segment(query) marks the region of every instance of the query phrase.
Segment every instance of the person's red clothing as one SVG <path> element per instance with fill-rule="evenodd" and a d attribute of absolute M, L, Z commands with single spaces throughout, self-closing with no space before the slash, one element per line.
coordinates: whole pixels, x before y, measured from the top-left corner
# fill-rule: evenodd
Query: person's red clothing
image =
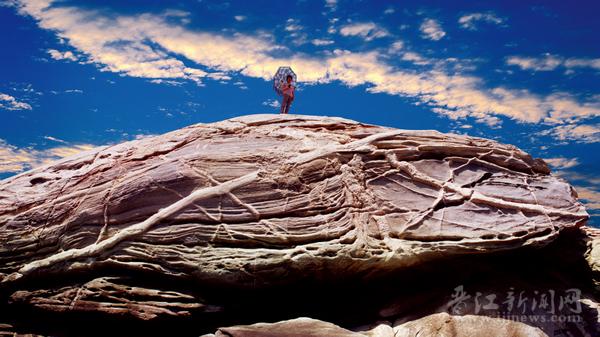
<path fill-rule="evenodd" d="M 291 104 L 294 99 L 294 94 L 295 86 L 290 83 L 284 83 L 282 86 L 283 99 L 280 112 L 281 114 L 285 114 L 289 113 L 289 109 Z"/>
<path fill-rule="evenodd" d="M 294 97 L 294 94 L 295 86 L 290 83 L 285 83 L 282 85 L 282 89 L 283 95 L 288 95 L 286 96 Z"/>
<path fill-rule="evenodd" d="M 288 114 L 289 112 L 290 106 L 294 98 L 293 96 L 285 95 L 284 94 L 283 99 L 280 111 L 281 114 Z"/>

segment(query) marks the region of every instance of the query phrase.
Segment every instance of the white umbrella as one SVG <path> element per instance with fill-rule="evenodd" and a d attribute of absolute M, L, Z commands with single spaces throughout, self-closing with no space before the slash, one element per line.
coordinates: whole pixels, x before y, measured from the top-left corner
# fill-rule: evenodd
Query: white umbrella
<path fill-rule="evenodd" d="M 284 83 L 286 83 L 287 75 L 291 75 L 294 83 L 295 82 L 297 77 L 293 70 L 288 66 L 283 66 L 278 69 L 273 78 L 273 88 L 280 97 L 283 93 L 281 88 Z"/>

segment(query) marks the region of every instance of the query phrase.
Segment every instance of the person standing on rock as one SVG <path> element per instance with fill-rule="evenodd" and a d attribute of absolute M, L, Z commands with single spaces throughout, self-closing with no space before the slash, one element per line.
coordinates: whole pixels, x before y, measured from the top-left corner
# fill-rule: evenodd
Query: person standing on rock
<path fill-rule="evenodd" d="M 291 104 L 294 99 L 294 95 L 295 87 L 292 83 L 293 78 L 290 74 L 286 78 L 286 83 L 282 84 L 283 101 L 282 101 L 280 113 L 283 114 L 287 114 L 289 113 L 289 109 Z"/>

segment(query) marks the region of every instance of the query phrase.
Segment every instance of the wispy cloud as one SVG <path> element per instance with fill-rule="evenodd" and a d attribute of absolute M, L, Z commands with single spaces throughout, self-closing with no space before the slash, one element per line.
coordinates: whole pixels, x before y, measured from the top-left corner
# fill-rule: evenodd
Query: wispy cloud
<path fill-rule="evenodd" d="M 568 181 L 571 182 L 577 181 L 586 183 L 586 185 L 591 186 L 595 186 L 600 188 L 600 176 L 593 174 L 593 175 L 581 173 L 576 171 L 568 170 L 559 170 L 555 172 L 555 173 L 563 178 Z"/>
<path fill-rule="evenodd" d="M 478 28 L 477 24 L 481 22 L 492 24 L 499 25 L 503 24 L 504 19 L 499 17 L 495 14 L 491 12 L 484 13 L 472 13 L 461 16 L 458 21 L 461 27 L 465 29 L 472 30 L 477 30 Z"/>
<path fill-rule="evenodd" d="M 314 39 L 310 41 L 312 42 L 311 43 L 316 46 L 325 46 L 333 44 L 334 42 L 333 40 L 325 39 Z"/>
<path fill-rule="evenodd" d="M 551 166 L 556 169 L 562 170 L 573 167 L 579 165 L 579 160 L 576 158 L 554 157 L 556 158 L 544 158 L 544 162 L 545 161 Z"/>
<path fill-rule="evenodd" d="M 437 41 L 443 38 L 447 34 L 442 28 L 438 21 L 431 19 L 425 19 L 421 25 L 420 30 L 422 33 L 422 37 L 430 40 Z"/>
<path fill-rule="evenodd" d="M 600 115 L 600 103 L 595 101 L 582 101 L 563 92 L 546 96 L 534 94 L 527 90 L 502 87 L 490 87 L 482 78 L 446 71 L 434 62 L 430 69 L 399 68 L 389 63 L 388 51 L 377 49 L 358 52 L 336 49 L 322 57 L 308 56 L 302 53 L 296 53 L 276 43 L 273 37 L 257 35 L 253 36 L 237 33 L 229 35 L 194 30 L 167 19 L 168 14 L 112 15 L 74 7 L 49 6 L 48 1 L 24 1 L 18 7 L 20 13 L 34 17 L 42 28 L 54 31 L 80 53 L 89 56 L 89 62 L 100 65 L 102 70 L 115 72 L 131 76 L 170 80 L 185 79 L 197 81 L 207 78 L 227 80 L 232 73 L 269 80 L 280 64 L 290 64 L 297 72 L 301 82 L 326 83 L 337 81 L 348 86 L 367 85 L 367 92 L 388 94 L 414 98 L 418 103 L 428 106 L 435 112 L 452 119 L 474 118 L 478 121 L 498 127 L 501 123 L 499 116 L 503 116 L 522 122 L 541 123 L 552 126 L 560 125 L 567 121 L 573 125 L 575 134 L 586 134 L 584 125 L 572 124 L 582 119 Z M 355 28 L 351 30 L 346 26 L 345 33 L 373 39 L 383 34 L 374 23 L 367 23 L 367 30 Z M 431 36 L 444 36 L 434 30 L 427 30 Z M 557 131 L 551 134 L 561 138 L 562 133 Z M 332 27 L 337 21 L 330 21 Z"/>
<path fill-rule="evenodd" d="M 286 20 L 285 30 L 289 32 L 293 32 L 298 31 L 303 29 L 303 26 L 300 25 L 298 20 L 296 19 L 290 18 Z"/>
<path fill-rule="evenodd" d="M 325 7 L 332 11 L 336 10 L 337 8 L 338 0 L 325 0 Z"/>
<path fill-rule="evenodd" d="M 243 21 L 247 19 L 247 17 L 242 15 L 238 15 L 234 16 L 234 19 L 239 22 Z"/>
<path fill-rule="evenodd" d="M 62 52 L 55 49 L 48 49 L 47 51 L 53 59 L 58 60 L 65 60 L 76 61 L 79 59 L 70 51 L 68 51 Z"/>
<path fill-rule="evenodd" d="M 269 106 L 273 108 L 279 108 L 281 106 L 279 101 L 274 99 L 270 99 L 261 103 L 263 104 L 261 105 L 268 106 Z"/>
<path fill-rule="evenodd" d="M 592 124 L 588 125 L 584 124 L 580 125 L 572 124 L 568 124 L 564 125 L 561 125 L 545 130 L 539 132 L 540 135 L 550 135 L 560 140 L 567 141 L 575 141 L 583 143 L 595 143 L 600 142 L 600 124 Z"/>
<path fill-rule="evenodd" d="M 592 68 L 596 70 L 600 70 L 600 58 L 591 59 L 575 58 L 570 58 L 565 60 L 564 65 L 565 67 L 570 69 L 582 67 L 583 68 Z"/>
<path fill-rule="evenodd" d="M 241 81 L 237 81 L 232 84 L 234 85 L 241 89 L 242 90 L 248 90 L 248 88 L 245 84 L 245 83 Z"/>
<path fill-rule="evenodd" d="M 329 21 L 329 27 L 328 25 L 327 33 L 331 34 L 335 34 L 337 31 L 336 24 L 339 20 L 339 18 L 331 18 L 327 21 Z"/>
<path fill-rule="evenodd" d="M 61 139 L 56 138 L 52 136 L 46 136 L 48 135 L 44 136 L 44 139 L 50 140 L 56 142 L 60 143 L 64 143 L 66 144 L 67 142 Z"/>
<path fill-rule="evenodd" d="M 379 26 L 372 22 L 365 22 L 363 23 L 352 23 L 341 27 L 339 31 L 341 35 L 346 36 L 354 36 L 363 38 L 366 41 L 370 41 L 374 39 L 381 38 L 388 36 L 389 34 L 385 29 Z"/>
<path fill-rule="evenodd" d="M 300 45 L 304 44 L 308 42 L 308 35 L 304 31 L 304 26 L 300 25 L 299 20 L 291 18 L 286 20 L 285 30 L 290 38 L 292 38 L 292 42 L 296 45 Z"/>
<path fill-rule="evenodd" d="M 594 174 L 583 174 L 579 172 L 563 169 L 559 169 L 553 173 L 564 179 L 571 184 L 572 184 L 578 194 L 578 198 L 582 200 L 588 210 L 600 211 L 600 177 Z"/>
<path fill-rule="evenodd" d="M 19 101 L 14 97 L 7 94 L 0 93 L 0 109 L 13 110 L 30 110 L 33 108 L 27 103 Z"/>
<path fill-rule="evenodd" d="M 532 57 L 527 57 L 513 56 L 506 58 L 506 63 L 509 65 L 514 65 L 519 67 L 524 70 L 546 71 L 550 71 L 555 69 L 563 63 L 563 59 L 557 56 L 547 53 L 540 57 L 536 58 Z"/>
<path fill-rule="evenodd" d="M 419 54 L 414 52 L 404 52 L 401 58 L 404 61 L 410 62 L 417 65 L 427 65 L 431 62 Z"/>
<path fill-rule="evenodd" d="M 397 53 L 404 48 L 404 42 L 400 40 L 397 40 L 391 44 L 389 48 L 389 52 L 393 53 Z"/>
<path fill-rule="evenodd" d="M 16 173 L 49 163 L 59 159 L 92 149 L 96 146 L 89 144 L 79 144 L 67 146 L 63 146 L 55 147 L 43 150 L 38 150 L 31 148 L 20 148 L 9 144 L 4 140 L 0 139 L 0 173 Z"/>
<path fill-rule="evenodd" d="M 567 71 L 571 71 L 577 68 L 589 68 L 597 70 L 600 70 L 600 58 L 593 59 L 587 58 L 568 58 L 548 53 L 546 53 L 538 57 L 533 57 L 511 56 L 506 59 L 506 63 L 509 65 L 514 65 L 519 67 L 524 70 L 541 71 L 552 71 L 560 67 L 564 67 Z"/>
<path fill-rule="evenodd" d="M 50 90 L 49 92 L 54 95 L 56 95 L 64 93 L 69 93 L 82 94 L 83 92 L 83 90 L 79 89 L 67 89 L 63 91 Z"/>
<path fill-rule="evenodd" d="M 90 10 L 82 10 L 72 7 L 63 7 L 51 6 L 52 1 L 36 0 L 28 0 L 15 3 L 20 13 L 30 15 L 39 21 L 39 25 L 43 28 L 56 31 L 59 37 L 69 42 L 72 46 L 88 55 L 89 62 L 104 65 L 100 70 L 120 73 L 135 77 L 158 78 L 185 78 L 201 83 L 201 79 L 208 74 L 203 70 L 186 66 L 184 62 L 159 49 L 153 47 L 144 41 L 152 35 L 158 33 L 154 29 L 160 28 L 152 24 L 158 21 L 165 25 L 168 18 L 185 18 L 186 13 L 181 11 L 168 10 L 158 15 L 147 15 L 111 17 L 106 17 L 98 12 Z"/>
<path fill-rule="evenodd" d="M 580 186 L 574 186 L 579 198 L 583 200 L 586 208 L 593 210 L 600 210 L 600 192 L 594 189 L 588 187 Z"/>
<path fill-rule="evenodd" d="M 156 79 L 154 79 L 149 81 L 150 83 L 159 84 L 165 84 L 171 86 L 182 86 L 184 83 L 180 81 L 172 80 Z"/>

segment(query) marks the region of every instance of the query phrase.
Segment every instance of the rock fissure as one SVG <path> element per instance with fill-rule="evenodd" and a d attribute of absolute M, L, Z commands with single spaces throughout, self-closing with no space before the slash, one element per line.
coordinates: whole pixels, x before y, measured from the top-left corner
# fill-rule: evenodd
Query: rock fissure
<path fill-rule="evenodd" d="M 476 329 L 464 318 L 435 311 L 447 299 L 430 293 L 438 284 L 425 278 L 426 269 L 452 290 L 450 278 L 462 283 L 473 278 L 471 269 L 481 271 L 481 291 L 493 289 L 486 285 L 517 281 L 533 288 L 580 287 L 586 291 L 587 310 L 597 302 L 583 279 L 566 282 L 564 273 L 559 278 L 545 255 L 565 251 L 576 253 L 575 239 L 597 235 L 586 231 L 587 214 L 570 184 L 550 172 L 546 164 L 513 146 L 486 139 L 426 130 L 398 130 L 329 117 L 256 115 L 209 124 L 198 124 L 158 136 L 95 149 L 33 170 L 0 182 L 0 300 L 1 308 L 26 308 L 61 317 L 94 317 L 95 322 L 107 322 L 115 317 L 135 317 L 122 322 L 135 325 L 136 319 L 167 327 L 166 319 L 206 324 L 204 333 L 221 327 L 233 336 L 271 329 L 306 329 L 304 335 L 321 328 L 339 332 L 339 336 L 425 334 L 440 332 L 452 337 L 464 329 Z M 531 335 L 566 326 L 490 321 L 496 331 L 522 331 Z M 377 302 L 375 292 L 408 304 L 409 308 L 386 309 Z M 295 288 L 306 283 L 326 298 L 340 290 L 330 301 L 302 296 Z M 363 322 L 389 318 L 390 322 L 367 328 L 354 327 L 352 321 Z M 578 263 L 559 261 L 557 268 L 577 267 L 578 275 L 588 274 Z M 295 317 L 303 313 L 314 313 L 337 324 Z M 386 290 L 370 284 L 398 276 Z M 278 321 L 272 324 L 239 326 L 255 319 Z M 227 324 L 206 315 L 218 312 Z M 428 292 L 435 305 L 419 298 Z M 582 329 L 594 332 L 591 322 Z M 273 296 L 262 305 L 261 296 Z M 339 317 L 324 308 L 339 310 Z M 534 273 L 544 275 L 541 283 Z"/>

